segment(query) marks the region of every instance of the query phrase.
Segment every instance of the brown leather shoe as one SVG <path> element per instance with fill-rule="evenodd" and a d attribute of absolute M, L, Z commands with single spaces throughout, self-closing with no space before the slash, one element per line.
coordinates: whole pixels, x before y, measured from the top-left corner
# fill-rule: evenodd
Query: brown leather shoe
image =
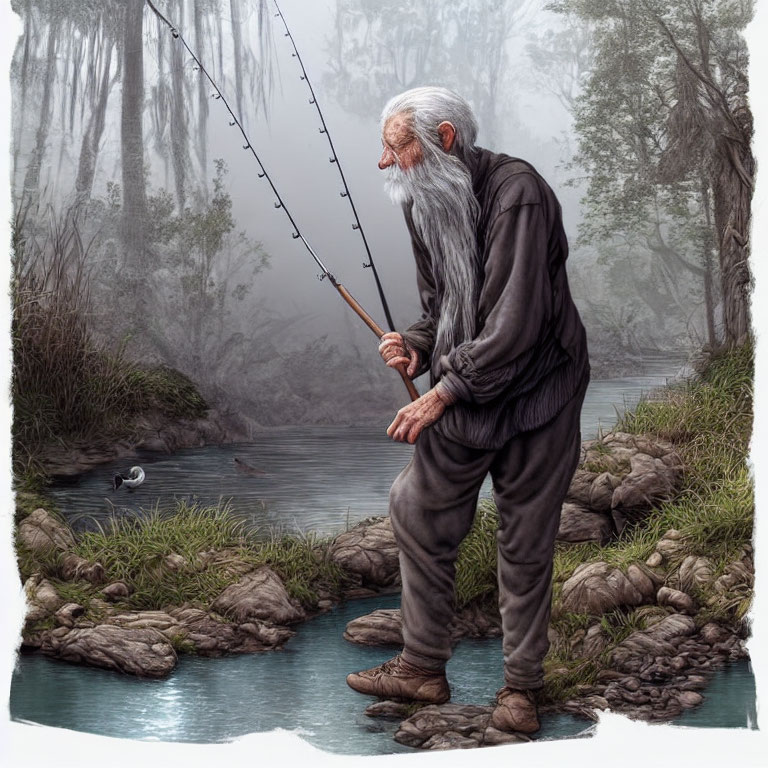
<path fill-rule="evenodd" d="M 497 692 L 496 705 L 491 716 L 491 725 L 501 731 L 512 731 L 527 734 L 533 733 L 539 730 L 540 726 L 537 715 L 537 710 L 533 691 L 512 689 L 506 686 Z"/>
<path fill-rule="evenodd" d="M 346 679 L 348 686 L 361 693 L 391 699 L 426 702 L 432 704 L 441 704 L 450 700 L 450 692 L 445 673 L 424 669 L 408 663 L 398 656 L 376 667 L 356 673 L 349 674 Z"/>

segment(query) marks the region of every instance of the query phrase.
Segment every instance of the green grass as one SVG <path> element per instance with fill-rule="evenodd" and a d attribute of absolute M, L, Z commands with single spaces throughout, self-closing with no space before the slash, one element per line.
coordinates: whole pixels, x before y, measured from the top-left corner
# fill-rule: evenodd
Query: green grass
<path fill-rule="evenodd" d="M 456 566 L 455 597 L 457 609 L 476 601 L 485 602 L 496 599 L 497 591 L 497 548 L 495 536 L 499 521 L 496 507 L 491 500 L 481 500 L 471 530 L 460 546 Z"/>
<path fill-rule="evenodd" d="M 75 552 L 89 561 L 98 561 L 104 566 L 108 581 L 125 581 L 135 591 L 124 601 L 125 607 L 136 609 L 157 609 L 186 602 L 201 605 L 208 605 L 228 586 L 238 581 L 242 574 L 231 567 L 234 561 L 252 566 L 269 565 L 282 579 L 289 594 L 307 607 L 315 606 L 319 589 L 337 593 L 345 581 L 344 574 L 328 555 L 328 542 L 312 536 L 270 536 L 265 539 L 262 532 L 247 529 L 245 521 L 236 518 L 227 506 L 203 507 L 180 502 L 172 514 L 161 515 L 155 510 L 139 518 L 114 519 L 100 531 L 83 533 L 79 536 Z M 222 562 L 205 564 L 197 555 L 208 550 L 227 550 L 232 556 Z M 171 554 L 181 555 L 186 563 L 174 571 L 164 564 L 164 558 Z"/>

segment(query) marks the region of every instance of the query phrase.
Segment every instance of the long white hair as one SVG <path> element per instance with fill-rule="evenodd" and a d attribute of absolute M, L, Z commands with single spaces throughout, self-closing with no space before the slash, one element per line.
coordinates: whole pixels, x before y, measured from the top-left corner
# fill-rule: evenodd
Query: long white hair
<path fill-rule="evenodd" d="M 439 357 L 475 335 L 477 304 L 480 281 L 480 255 L 477 242 L 476 228 L 480 211 L 467 161 L 474 152 L 478 126 L 469 104 L 452 91 L 437 87 L 422 87 L 407 91 L 389 100 L 382 113 L 382 130 L 391 117 L 402 113 L 409 117 L 411 128 L 422 149 L 423 160 L 404 171 L 396 163 L 388 168 L 385 186 L 393 202 L 412 207 L 411 212 L 415 226 L 430 253 L 439 307 L 439 316 L 432 359 L 435 374 Z M 450 151 L 445 153 L 437 128 L 444 121 L 450 122 L 455 128 L 455 139 Z"/>

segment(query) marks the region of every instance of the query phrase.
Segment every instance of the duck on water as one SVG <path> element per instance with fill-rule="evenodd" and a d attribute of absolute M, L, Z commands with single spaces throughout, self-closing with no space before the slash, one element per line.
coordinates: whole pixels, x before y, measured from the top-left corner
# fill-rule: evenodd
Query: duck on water
<path fill-rule="evenodd" d="M 123 486 L 129 490 L 137 487 L 142 484 L 145 478 L 145 471 L 139 466 L 132 466 L 127 476 L 120 473 L 114 474 L 112 479 L 113 491 Z"/>

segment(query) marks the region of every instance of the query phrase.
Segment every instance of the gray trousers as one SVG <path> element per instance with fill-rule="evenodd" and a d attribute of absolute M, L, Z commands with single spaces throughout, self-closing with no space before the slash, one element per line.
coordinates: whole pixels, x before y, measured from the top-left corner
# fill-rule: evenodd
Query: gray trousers
<path fill-rule="evenodd" d="M 549 646 L 547 635 L 551 607 L 553 551 L 559 524 L 561 507 L 580 456 L 580 414 L 585 392 L 584 386 L 552 421 L 535 430 L 518 434 L 497 450 L 483 450 L 466 447 L 441 437 L 432 427 L 421 432 L 411 461 L 394 482 L 390 495 L 390 516 L 399 549 L 402 583 L 403 659 L 424 668 L 442 670 L 452 653 L 448 626 L 454 615 L 454 588 L 455 566 L 459 544 L 469 531 L 474 518 L 480 488 L 487 473 L 491 474 L 500 523 L 497 533 L 499 602 L 503 633 L 504 678 L 508 686 L 532 690 L 543 686 L 543 661 Z"/>

